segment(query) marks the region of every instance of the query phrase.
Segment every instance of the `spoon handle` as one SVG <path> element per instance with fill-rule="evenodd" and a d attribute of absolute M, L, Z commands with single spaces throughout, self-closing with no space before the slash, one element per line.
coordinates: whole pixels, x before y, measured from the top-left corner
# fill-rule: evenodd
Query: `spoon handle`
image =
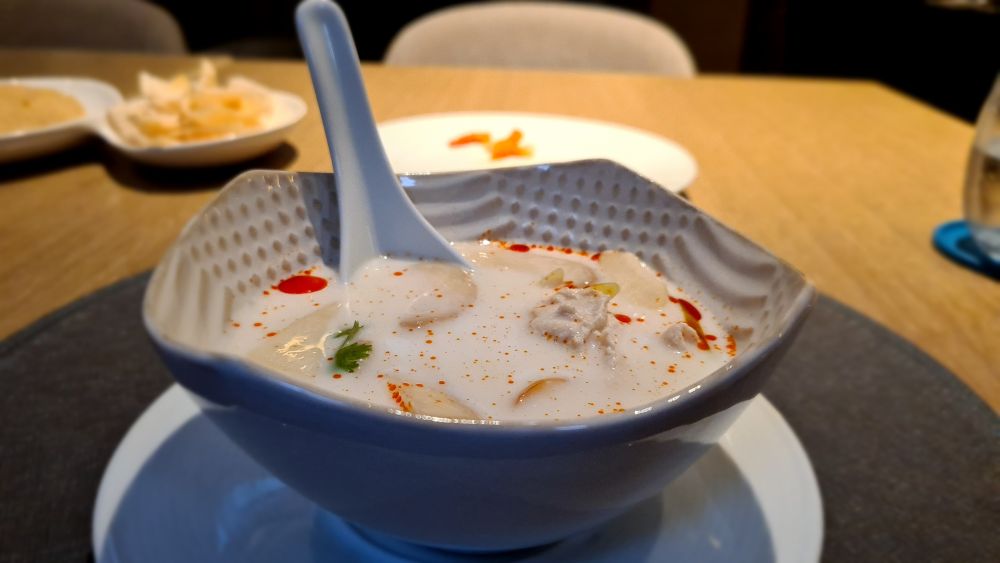
<path fill-rule="evenodd" d="M 304 0 L 296 10 L 297 27 L 312 79 L 336 175 L 341 228 L 340 276 L 345 281 L 367 260 L 386 254 L 404 255 L 466 264 L 415 208 L 408 199 L 390 165 L 377 131 L 361 75 L 360 64 L 346 20 L 340 7 L 328 0 Z"/>

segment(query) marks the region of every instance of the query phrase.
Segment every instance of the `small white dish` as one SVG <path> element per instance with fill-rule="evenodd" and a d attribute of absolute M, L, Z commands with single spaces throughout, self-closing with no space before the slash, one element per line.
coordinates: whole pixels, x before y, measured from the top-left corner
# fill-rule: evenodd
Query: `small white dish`
<path fill-rule="evenodd" d="M 42 78 L 14 78 L 0 80 L 0 84 L 50 89 L 75 98 L 84 108 L 84 115 L 79 118 L 42 128 L 16 132 L 8 134 L 0 134 L 0 163 L 9 162 L 56 152 L 79 142 L 93 133 L 104 121 L 108 109 L 122 102 L 122 96 L 112 85 L 100 81 L 86 78 L 62 77 L 46 77 Z"/>
<path fill-rule="evenodd" d="M 107 142 L 127 157 L 141 163 L 165 167 L 208 166 L 230 164 L 261 155 L 279 146 L 287 136 L 288 132 L 306 115 L 307 107 L 303 99 L 296 95 L 286 92 L 270 90 L 274 103 L 275 115 L 271 124 L 268 128 L 248 134 L 198 142 L 187 143 L 165 147 L 136 147 L 125 142 L 115 131 L 106 120 L 102 120 L 96 132 Z"/>
<path fill-rule="evenodd" d="M 820 494 L 810 462 L 789 425 L 765 398 L 757 396 L 714 448 L 660 494 L 591 533 L 578 535 L 542 548 L 499 554 L 468 556 L 393 543 L 374 544 L 340 518 L 324 512 L 265 471 L 215 428 L 176 384 L 155 401 L 135 423 L 116 450 L 103 476 L 94 510 L 92 536 L 94 554 L 98 563 L 180 561 L 283 561 L 288 563 L 322 561 L 550 561 L 698 561 L 702 562 L 755 561 L 800 563 L 820 560 L 823 522 Z"/>
<path fill-rule="evenodd" d="M 589 159 L 605 159 L 615 161 L 675 193 L 680 192 L 695 180 L 698 170 L 695 159 L 684 147 L 664 137 L 638 129 L 617 124 L 568 116 L 511 112 L 455 112 L 412 116 L 379 123 L 379 132 L 391 164 L 397 173 L 429 173 L 498 168 Z M 503 139 L 515 129 L 519 129 L 524 134 L 522 145 L 531 147 L 534 153 L 529 157 L 509 157 L 494 161 L 482 146 L 473 144 L 452 148 L 449 142 L 467 133 L 488 132 L 495 139 Z"/>
<path fill-rule="evenodd" d="M 141 163 L 167 167 L 208 166 L 230 164 L 261 155 L 279 146 L 290 131 L 306 114 L 307 106 L 301 97 L 287 92 L 271 90 L 275 105 L 275 115 L 270 126 L 266 129 L 248 134 L 213 140 L 165 147 L 136 147 L 127 143 L 116 133 L 107 120 L 107 111 L 123 101 L 122 94 L 112 85 L 93 79 L 65 77 L 47 77 L 43 78 L 17 78 L 0 80 L 0 84 L 15 84 L 50 89 L 72 96 L 82 104 L 86 113 L 81 118 L 47 127 L 0 136 L 0 164 L 55 152 L 67 148 L 94 133 L 127 157 Z"/>

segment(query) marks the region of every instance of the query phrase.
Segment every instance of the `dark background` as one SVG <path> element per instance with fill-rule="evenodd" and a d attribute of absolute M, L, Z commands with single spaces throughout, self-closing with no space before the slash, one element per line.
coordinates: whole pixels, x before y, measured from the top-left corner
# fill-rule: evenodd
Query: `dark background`
<path fill-rule="evenodd" d="M 701 72 L 743 73 L 863 78 L 876 80 L 918 98 L 966 120 L 973 122 L 1000 67 L 1000 2 L 993 0 L 991 9 L 963 9 L 959 0 L 613 0 L 586 3 L 612 5 L 648 15 L 669 24 L 685 39 L 694 54 Z M 239 56 L 272 57 L 301 57 L 294 33 L 293 12 L 298 0 L 152 0 L 172 13 L 181 24 L 192 52 L 226 52 Z M 379 61 L 395 33 L 413 19 L 437 9 L 467 2 L 448 0 L 423 0 L 403 2 L 341 0 L 363 60 Z"/>

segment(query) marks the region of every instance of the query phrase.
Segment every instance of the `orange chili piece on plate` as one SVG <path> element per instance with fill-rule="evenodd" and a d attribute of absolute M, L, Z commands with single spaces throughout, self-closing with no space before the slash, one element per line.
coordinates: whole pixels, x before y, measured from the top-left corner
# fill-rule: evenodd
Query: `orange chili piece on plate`
<path fill-rule="evenodd" d="M 531 148 L 520 146 L 519 144 L 524 135 L 520 130 L 516 129 L 506 138 L 495 142 L 492 146 L 491 155 L 493 160 L 497 160 L 508 157 L 515 156 L 530 156 L 532 152 Z"/>
<path fill-rule="evenodd" d="M 490 143 L 491 137 L 489 133 L 470 133 L 451 140 L 449 144 L 450 147 L 456 147 L 471 144 L 482 144 L 486 145 Z"/>

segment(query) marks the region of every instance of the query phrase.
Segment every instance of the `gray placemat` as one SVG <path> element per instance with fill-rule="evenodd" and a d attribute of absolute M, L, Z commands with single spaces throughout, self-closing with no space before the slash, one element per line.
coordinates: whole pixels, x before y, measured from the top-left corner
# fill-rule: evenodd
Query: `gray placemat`
<path fill-rule="evenodd" d="M 765 392 L 797 432 L 813 462 L 823 495 L 826 526 L 823 561 L 874 562 L 953 561 L 957 562 L 998 561 L 1000 547 L 1000 423 L 991 410 L 951 374 L 911 345 L 859 314 L 822 296 L 796 343 Z M 146 275 L 112 286 L 55 313 L 0 344 L 0 562 L 81 561 L 89 559 L 91 512 L 101 474 L 119 440 L 140 413 L 171 381 L 146 337 L 138 312 Z"/>

